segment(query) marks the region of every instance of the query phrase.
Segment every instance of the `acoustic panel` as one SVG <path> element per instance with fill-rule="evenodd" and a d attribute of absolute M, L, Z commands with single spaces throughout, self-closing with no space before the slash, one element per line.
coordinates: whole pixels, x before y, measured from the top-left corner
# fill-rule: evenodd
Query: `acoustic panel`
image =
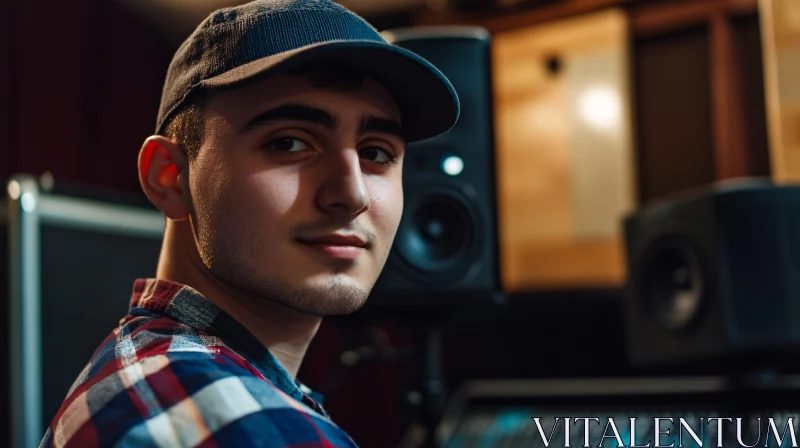
<path fill-rule="evenodd" d="M 575 18 L 499 33 L 494 36 L 493 55 L 501 262 L 504 288 L 509 291 L 538 288 L 617 286 L 625 280 L 619 225 L 620 218 L 635 207 L 636 194 L 630 117 L 628 32 L 625 12 L 616 9 Z"/>

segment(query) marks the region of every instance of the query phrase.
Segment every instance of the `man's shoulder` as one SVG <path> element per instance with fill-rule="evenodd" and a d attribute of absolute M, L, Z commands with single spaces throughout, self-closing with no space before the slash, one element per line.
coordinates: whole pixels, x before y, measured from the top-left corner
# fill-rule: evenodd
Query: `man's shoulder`
<path fill-rule="evenodd" d="M 81 373 L 70 391 L 70 395 L 78 389 L 90 387 L 110 375 L 128 366 L 154 359 L 178 360 L 187 359 L 197 362 L 204 360 L 209 363 L 227 361 L 249 371 L 255 375 L 259 375 L 256 369 L 249 364 L 219 338 L 200 331 L 169 318 L 152 313 L 147 313 L 134 316 L 128 315 L 123 321 L 99 346 Z"/>
<path fill-rule="evenodd" d="M 334 446 L 355 446 L 348 443 L 349 438 L 325 418 L 316 414 L 295 401 L 263 377 L 255 368 L 220 341 L 167 319 L 149 319 L 138 323 L 122 325 L 99 349 L 72 389 L 45 436 L 42 446 L 195 446 L 202 443 L 213 445 L 248 445 L 250 440 L 259 440 L 259 446 L 289 447 L 298 444 L 330 439 Z M 261 440 L 276 440 L 265 445 L 261 445 Z"/>

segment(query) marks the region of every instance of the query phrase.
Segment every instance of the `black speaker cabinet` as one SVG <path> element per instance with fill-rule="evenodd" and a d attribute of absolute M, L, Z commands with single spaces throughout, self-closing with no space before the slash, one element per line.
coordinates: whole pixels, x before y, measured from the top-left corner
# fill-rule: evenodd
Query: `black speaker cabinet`
<path fill-rule="evenodd" d="M 384 34 L 390 42 L 416 53 L 430 62 L 447 76 L 456 89 L 461 105 L 461 115 L 453 129 L 440 136 L 408 145 L 404 163 L 404 212 L 389 259 L 374 289 L 370 302 L 375 305 L 457 305 L 495 300 L 499 287 L 497 243 L 495 171 L 491 77 L 490 37 L 486 29 L 470 27 L 430 27 L 388 31 Z"/>
<path fill-rule="evenodd" d="M 742 180 L 721 183 L 662 201 L 627 217 L 624 222 L 629 277 L 625 308 L 629 357 L 633 364 L 646 365 L 734 360 L 797 350 L 800 339 L 800 186 L 778 186 L 762 180 Z"/>

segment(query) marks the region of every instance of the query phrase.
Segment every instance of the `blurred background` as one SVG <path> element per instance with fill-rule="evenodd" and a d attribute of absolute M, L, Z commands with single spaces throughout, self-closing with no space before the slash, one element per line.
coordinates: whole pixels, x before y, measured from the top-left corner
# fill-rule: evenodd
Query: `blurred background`
<path fill-rule="evenodd" d="M 722 414 L 754 396 L 763 412 L 793 412 L 800 306 L 798 230 L 800 209 L 795 183 L 800 172 L 800 1 L 788 0 L 340 0 L 399 44 L 429 59 L 452 79 L 464 105 L 461 123 L 448 134 L 410 148 L 406 171 L 407 210 L 393 253 L 369 306 L 355 315 L 325 320 L 304 362 L 299 378 L 325 395 L 331 416 L 364 448 L 404 446 L 533 446 L 541 442 L 529 418 L 571 408 L 596 414 L 653 415 L 673 409 Z M 135 166 L 140 145 L 153 130 L 167 65 L 178 46 L 210 11 L 243 2 L 230 0 L 74 0 L 70 2 L 6 0 L 0 8 L 0 178 L 9 181 L 4 219 L 2 286 L 7 293 L 9 343 L 3 345 L 4 441 L 26 447 L 15 431 L 35 435 L 49 423 L 66 390 L 96 346 L 125 312 L 133 275 L 148 276 L 157 256 L 159 227 L 140 190 Z M 104 279 L 122 292 L 98 323 L 65 304 L 111 297 L 106 290 L 72 284 L 77 276 Z M 60 345 L 64 312 L 95 328 L 72 353 Z M 41 222 L 26 221 L 25 191 L 42 198 Z M 119 260 L 122 254 L 139 254 L 139 264 Z"/>

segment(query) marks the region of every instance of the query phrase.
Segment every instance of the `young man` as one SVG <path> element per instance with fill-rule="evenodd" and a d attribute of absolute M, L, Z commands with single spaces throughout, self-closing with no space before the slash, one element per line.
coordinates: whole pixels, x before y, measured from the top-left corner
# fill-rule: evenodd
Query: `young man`
<path fill-rule="evenodd" d="M 216 12 L 203 22 L 177 52 L 167 75 L 155 136 L 146 139 L 139 156 L 139 175 L 145 194 L 167 217 L 163 248 L 155 279 L 136 280 L 130 312 L 100 347 L 74 385 L 42 441 L 42 446 L 73 447 L 211 446 L 238 447 L 352 447 L 356 444 L 328 418 L 316 395 L 295 379 L 305 352 L 324 316 L 351 313 L 362 307 L 386 260 L 403 210 L 401 171 L 406 143 L 446 132 L 458 118 L 459 104 L 452 86 L 440 72 L 416 55 L 387 44 L 373 28 L 353 13 L 327 0 L 263 0 Z"/>

